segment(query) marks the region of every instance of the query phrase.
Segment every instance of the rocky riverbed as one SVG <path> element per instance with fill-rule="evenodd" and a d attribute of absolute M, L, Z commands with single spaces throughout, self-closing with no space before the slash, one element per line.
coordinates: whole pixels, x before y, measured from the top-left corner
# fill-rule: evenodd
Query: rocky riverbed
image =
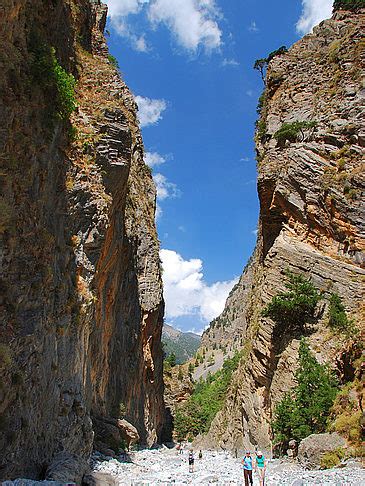
<path fill-rule="evenodd" d="M 130 486 L 181 485 L 185 484 L 194 485 L 242 485 L 243 478 L 240 460 L 227 453 L 210 451 L 203 451 L 203 459 L 195 458 L 195 469 L 193 473 L 189 473 L 187 460 L 188 452 L 180 454 L 175 450 L 163 448 L 156 450 L 146 450 L 130 453 L 128 457 L 123 459 L 107 458 L 99 454 L 94 455 L 92 464 L 94 473 L 100 484 L 122 486 Z M 267 486 L 302 486 L 321 485 L 332 486 L 365 485 L 365 471 L 358 460 L 350 460 L 339 468 L 322 471 L 308 471 L 296 464 L 280 460 L 269 461 L 267 473 Z M 254 486 L 259 485 L 258 478 L 254 477 Z"/>

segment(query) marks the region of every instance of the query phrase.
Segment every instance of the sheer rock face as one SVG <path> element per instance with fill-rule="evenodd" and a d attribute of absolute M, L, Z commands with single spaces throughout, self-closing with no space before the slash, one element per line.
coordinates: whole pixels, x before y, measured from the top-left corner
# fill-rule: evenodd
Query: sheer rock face
<path fill-rule="evenodd" d="M 154 221 L 156 191 L 150 173 L 143 160 L 143 145 L 136 116 L 137 109 L 133 97 L 110 60 L 102 32 L 105 26 L 106 8 L 98 1 L 81 0 L 27 1 L 3 0 L 0 9 L 1 48 L 0 55 L 0 151 L 1 155 L 0 188 L 1 339 L 0 343 L 0 479 L 21 476 L 40 478 L 57 453 L 64 452 L 87 458 L 92 449 L 93 437 L 92 416 L 118 418 L 122 407 L 126 419 L 136 427 L 143 443 L 150 445 L 159 440 L 164 418 L 161 335 L 163 311 L 162 283 L 160 273 L 159 248 Z M 53 47 L 60 64 L 77 78 L 77 110 L 71 115 L 72 129 L 54 113 L 54 94 L 47 84 L 39 52 Z"/>
<path fill-rule="evenodd" d="M 232 313 L 231 307 L 244 286 L 246 293 L 235 313 L 240 316 L 240 325 L 229 319 L 222 331 L 224 339 L 237 332 L 245 351 L 228 393 L 224 408 L 216 417 L 207 436 L 199 441 L 202 446 L 218 445 L 229 448 L 258 446 L 270 451 L 270 422 L 275 405 L 294 384 L 294 373 L 297 363 L 300 334 L 293 334 L 287 329 L 276 330 L 274 322 L 261 316 L 261 310 L 276 293 L 284 290 L 284 271 L 288 269 L 309 276 L 316 287 L 325 293 L 318 310 L 318 320 L 308 339 L 317 359 L 335 364 L 345 346 L 345 339 L 330 333 L 326 325 L 329 293 L 336 292 L 341 296 L 348 313 L 363 330 L 364 320 L 364 166 L 364 127 L 365 111 L 364 72 L 365 50 L 363 35 L 365 24 L 363 11 L 358 14 L 339 12 L 331 19 L 322 23 L 284 54 L 274 58 L 269 65 L 267 76 L 266 101 L 262 109 L 261 132 L 256 135 L 258 158 L 258 188 L 261 206 L 257 246 L 249 273 L 245 273 L 228 301 L 223 316 Z M 273 134 L 284 124 L 296 121 L 316 121 L 316 128 L 297 135 L 297 140 L 279 145 Z M 211 339 L 217 328 L 209 330 L 203 340 L 203 344 Z"/>

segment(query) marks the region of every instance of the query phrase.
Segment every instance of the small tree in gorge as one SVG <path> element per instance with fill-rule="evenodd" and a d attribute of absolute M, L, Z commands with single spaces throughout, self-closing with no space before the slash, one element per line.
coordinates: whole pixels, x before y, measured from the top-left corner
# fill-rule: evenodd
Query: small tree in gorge
<path fill-rule="evenodd" d="M 265 58 L 257 59 L 254 64 L 254 69 L 259 71 L 263 82 L 265 84 L 266 73 L 267 67 L 271 60 L 276 56 L 284 54 L 287 50 L 286 46 L 281 46 L 280 48 L 273 51 L 269 54 L 267 58 Z"/>
<path fill-rule="evenodd" d="M 287 393 L 281 401 L 276 405 L 272 426 L 274 434 L 274 439 L 276 443 L 281 443 L 283 450 L 286 450 L 289 440 L 294 439 L 299 441 L 313 433 L 320 433 L 325 431 L 330 413 L 330 410 L 334 402 L 338 388 L 338 383 L 333 373 L 327 365 L 323 365 L 318 362 L 312 353 L 306 340 L 302 338 L 300 343 L 299 352 L 299 367 L 296 373 L 297 386 L 293 389 L 291 393 Z"/>
<path fill-rule="evenodd" d="M 321 295 L 309 279 L 307 279 L 302 275 L 297 275 L 287 270 L 285 273 L 288 279 L 284 286 L 289 290 L 285 292 L 280 292 L 271 299 L 262 312 L 263 317 L 269 317 L 277 323 L 282 323 L 288 328 L 303 328 L 306 322 L 314 317 L 317 304 L 322 299 Z"/>

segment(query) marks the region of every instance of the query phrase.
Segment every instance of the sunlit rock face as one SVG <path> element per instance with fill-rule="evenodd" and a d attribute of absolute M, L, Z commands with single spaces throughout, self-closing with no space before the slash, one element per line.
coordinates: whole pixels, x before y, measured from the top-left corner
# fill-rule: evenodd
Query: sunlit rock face
<path fill-rule="evenodd" d="M 92 418 L 117 420 L 121 414 L 136 428 L 142 443 L 150 445 L 160 440 L 164 417 L 161 338 L 163 303 L 158 244 L 154 220 L 156 191 L 148 168 L 143 161 L 143 144 L 137 120 L 137 109 L 133 98 L 110 59 L 103 34 L 107 8 L 97 1 L 80 0 L 28 1 L 3 0 L 0 8 L 1 28 L 0 77 L 1 216 L 0 225 L 1 290 L 0 398 L 0 478 L 25 477 L 40 478 L 54 458 L 62 450 L 85 459 L 91 453 L 94 437 Z M 55 109 L 55 93 L 43 60 L 52 50 L 63 69 L 75 76 L 77 105 L 69 120 L 61 120 Z"/>
<path fill-rule="evenodd" d="M 293 385 L 301 334 L 283 328 L 279 330 L 271 320 L 262 318 L 261 310 L 284 286 L 286 269 L 306 275 L 323 294 L 315 325 L 309 334 L 309 344 L 320 362 L 326 361 L 341 368 L 342 353 L 346 346 L 345 339 L 331 334 L 326 326 L 328 297 L 332 291 L 341 296 L 348 313 L 361 328 L 364 324 L 364 229 L 364 159 L 365 151 L 363 74 L 365 55 L 363 35 L 365 25 L 364 12 L 356 13 L 341 11 L 322 23 L 285 53 L 274 58 L 269 64 L 266 81 L 266 99 L 261 110 L 261 117 L 256 136 L 260 214 L 257 245 L 252 259 L 228 300 L 223 314 L 203 336 L 202 345 L 211 348 L 218 343 L 243 349 L 243 358 L 230 387 L 224 408 L 216 417 L 207 436 L 199 441 L 201 446 L 218 446 L 236 448 L 257 446 L 270 450 L 271 438 L 270 422 L 275 405 Z M 298 133 L 294 140 L 280 141 L 274 135 L 284 124 L 298 121 L 315 122 L 313 127 Z"/>

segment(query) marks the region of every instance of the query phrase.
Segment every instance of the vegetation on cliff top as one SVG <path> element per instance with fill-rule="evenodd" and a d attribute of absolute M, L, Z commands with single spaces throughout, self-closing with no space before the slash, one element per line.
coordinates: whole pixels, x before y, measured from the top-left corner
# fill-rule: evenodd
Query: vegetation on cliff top
<path fill-rule="evenodd" d="M 223 365 L 222 369 L 217 372 L 213 375 L 209 374 L 205 381 L 201 380 L 198 382 L 192 395 L 189 400 L 177 409 L 175 419 L 175 431 L 178 440 L 191 439 L 201 433 L 206 433 L 218 411 L 222 408 L 233 373 L 237 369 L 241 355 L 237 352 L 233 357 L 226 360 Z"/>
<path fill-rule="evenodd" d="M 286 450 L 291 439 L 299 441 L 313 433 L 320 433 L 325 431 L 327 427 L 331 409 L 337 393 L 338 388 L 338 384 L 333 372 L 328 365 L 323 365 L 318 362 L 312 353 L 305 338 L 302 338 L 299 349 L 299 367 L 296 373 L 297 386 L 292 391 L 287 393 L 281 401 L 277 404 L 274 414 L 274 420 L 272 425 L 275 443 L 280 444 L 282 450 Z"/>
<path fill-rule="evenodd" d="M 269 55 L 265 58 L 261 58 L 256 60 L 253 67 L 254 69 L 259 71 L 263 82 L 265 85 L 266 71 L 267 67 L 271 60 L 275 57 L 279 55 L 281 55 L 287 52 L 287 50 L 286 46 L 281 46 L 281 47 L 269 53 Z"/>
<path fill-rule="evenodd" d="M 365 0 L 334 0 L 333 9 L 333 11 L 342 10 L 340 9 L 356 12 L 360 10 L 361 8 L 365 8 Z"/>

